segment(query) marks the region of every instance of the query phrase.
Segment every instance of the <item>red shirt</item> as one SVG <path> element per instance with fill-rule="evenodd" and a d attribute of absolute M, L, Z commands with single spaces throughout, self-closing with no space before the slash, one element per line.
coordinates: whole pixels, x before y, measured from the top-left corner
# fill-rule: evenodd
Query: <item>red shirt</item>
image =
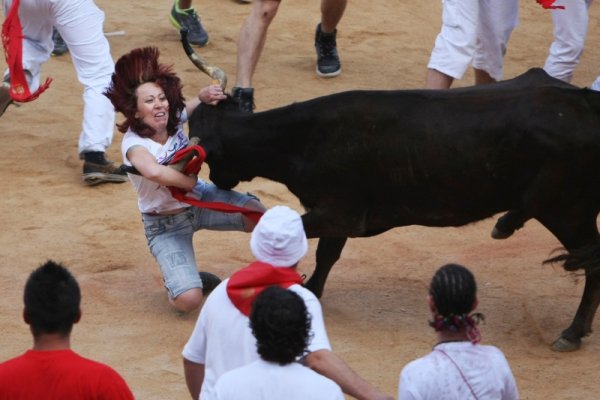
<path fill-rule="evenodd" d="M 126 383 L 120 375 L 110 367 L 101 363 L 81 357 L 71 350 L 40 351 L 30 350 L 24 354 L 0 364 L 0 400 L 30 400 L 34 399 L 57 400 L 130 400 L 134 398 Z"/>

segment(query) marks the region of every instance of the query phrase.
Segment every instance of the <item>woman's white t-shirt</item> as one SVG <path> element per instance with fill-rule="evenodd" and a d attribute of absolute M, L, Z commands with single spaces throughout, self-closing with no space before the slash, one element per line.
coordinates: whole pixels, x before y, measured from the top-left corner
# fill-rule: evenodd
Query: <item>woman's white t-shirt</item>
<path fill-rule="evenodd" d="M 187 115 L 184 109 L 181 118 L 181 122 L 175 135 L 168 137 L 167 142 L 163 145 L 149 138 L 143 138 L 133 131 L 129 130 L 125 133 L 121 146 L 122 155 L 124 164 L 128 166 L 132 166 L 126 155 L 128 150 L 136 146 L 141 146 L 145 148 L 155 157 L 157 162 L 161 164 L 173 157 L 177 151 L 187 146 L 189 141 L 183 130 L 183 124 L 187 119 Z M 189 207 L 189 204 L 183 203 L 173 198 L 167 187 L 159 184 L 143 177 L 144 176 L 129 173 L 128 175 L 138 195 L 138 207 L 142 213 L 159 213 L 171 210 Z"/>

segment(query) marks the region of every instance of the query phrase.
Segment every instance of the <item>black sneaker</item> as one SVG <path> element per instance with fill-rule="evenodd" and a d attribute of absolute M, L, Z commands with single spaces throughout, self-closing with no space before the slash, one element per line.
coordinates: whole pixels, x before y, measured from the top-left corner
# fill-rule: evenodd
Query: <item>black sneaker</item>
<path fill-rule="evenodd" d="M 249 88 L 233 87 L 232 90 L 231 96 L 238 104 L 241 112 L 249 114 L 253 113 L 254 105 L 253 88 Z"/>
<path fill-rule="evenodd" d="M 198 272 L 203 285 L 202 290 L 204 297 L 208 296 L 214 289 L 217 286 L 221 283 L 221 279 L 215 275 L 211 273 L 205 272 Z"/>
<path fill-rule="evenodd" d="M 82 181 L 86 184 L 90 186 L 96 185 L 102 183 L 120 183 L 128 181 L 128 176 L 125 168 L 123 165 L 117 166 L 111 161 L 106 160 L 106 163 L 97 163 L 89 161 L 84 161 L 83 170 Z"/>
<path fill-rule="evenodd" d="M 176 0 L 173 6 L 169 17 L 172 24 L 175 28 L 180 29 L 184 28 L 188 31 L 187 38 L 190 44 L 201 46 L 205 46 L 209 40 L 208 34 L 201 24 L 199 16 L 193 8 L 183 10 L 179 9 L 178 0 Z"/>
<path fill-rule="evenodd" d="M 56 29 L 57 28 L 53 28 L 52 37 L 53 42 L 54 46 L 53 50 L 51 54 L 54 56 L 59 56 L 68 52 L 69 50 L 66 44 L 60 34 Z"/>
<path fill-rule="evenodd" d="M 335 77 L 341 73 L 341 65 L 336 46 L 336 36 L 337 30 L 331 33 L 323 33 L 321 30 L 321 26 L 320 22 L 317 26 L 315 36 L 315 47 L 317 55 L 317 59 L 316 74 L 322 77 Z"/>

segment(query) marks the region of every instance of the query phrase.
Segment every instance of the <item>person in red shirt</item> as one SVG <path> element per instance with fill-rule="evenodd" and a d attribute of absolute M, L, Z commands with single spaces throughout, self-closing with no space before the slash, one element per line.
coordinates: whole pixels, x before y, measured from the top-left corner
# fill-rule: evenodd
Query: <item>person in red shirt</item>
<path fill-rule="evenodd" d="M 33 348 L 21 355 L 0 364 L 0 400 L 29 400 L 34 399 L 59 400 L 127 400 L 134 399 L 133 394 L 124 380 L 114 369 L 101 363 L 82 357 L 70 349 L 70 337 L 73 325 L 81 319 L 80 305 L 81 297 L 79 285 L 71 273 L 63 266 L 53 261 L 48 261 L 32 272 L 25 285 L 23 319 L 30 327 L 33 337 Z"/>

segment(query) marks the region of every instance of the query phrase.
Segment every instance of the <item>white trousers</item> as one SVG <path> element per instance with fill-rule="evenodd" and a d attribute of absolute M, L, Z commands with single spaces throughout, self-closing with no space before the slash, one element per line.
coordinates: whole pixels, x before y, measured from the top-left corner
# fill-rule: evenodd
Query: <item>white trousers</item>
<path fill-rule="evenodd" d="M 92 0 L 20 0 L 19 16 L 22 24 L 24 37 L 23 48 L 23 66 L 31 75 L 27 74 L 31 91 L 36 90 L 40 84 L 41 65 L 48 60 L 53 49 L 52 34 L 52 26 L 56 27 L 67 45 L 80 83 L 84 86 L 83 99 L 83 118 L 82 129 L 79 140 L 79 154 L 90 151 L 104 151 L 111 145 L 115 123 L 115 111 L 109 100 L 102 93 L 108 85 L 114 69 L 114 63 L 110 53 L 110 47 L 103 30 L 104 14 Z M 4 14 L 8 13 L 13 0 L 4 0 Z M 53 96 L 51 87 L 45 95 Z"/>
<path fill-rule="evenodd" d="M 442 22 L 442 28 L 436 39 L 435 44 L 427 67 L 436 70 L 456 79 L 461 79 L 471 63 L 475 69 L 485 70 L 494 80 L 501 80 L 503 75 L 503 60 L 511 33 L 518 24 L 518 0 L 442 0 L 443 5 Z"/>
<path fill-rule="evenodd" d="M 579 62 L 584 49 L 585 40 L 588 28 L 588 9 L 593 0 L 559 0 L 553 5 L 563 5 L 566 9 L 558 9 L 552 10 L 553 26 L 553 36 L 554 38 L 549 50 L 549 54 L 544 66 L 544 70 L 550 75 L 558 79 L 568 82 L 572 81 L 573 73 Z"/>

